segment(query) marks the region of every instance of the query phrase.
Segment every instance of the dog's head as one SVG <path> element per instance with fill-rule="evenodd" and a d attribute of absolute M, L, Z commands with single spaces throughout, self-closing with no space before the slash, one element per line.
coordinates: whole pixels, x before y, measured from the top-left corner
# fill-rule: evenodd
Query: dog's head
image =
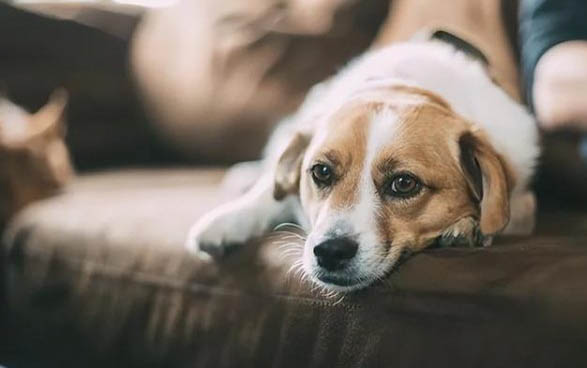
<path fill-rule="evenodd" d="M 300 134 L 293 139 L 278 163 L 274 195 L 278 200 L 288 194 L 298 194 L 311 227 L 305 244 L 303 264 L 305 270 L 315 281 L 333 289 L 343 291 L 365 286 L 387 273 L 404 252 L 418 251 L 438 241 L 446 245 L 455 242 L 475 243 L 503 229 L 509 221 L 509 194 L 513 179 L 505 162 L 494 150 L 483 133 L 453 111 L 442 98 L 426 91 L 410 87 L 397 87 L 378 91 L 375 98 L 356 99 L 326 117 L 323 127 L 311 137 Z"/>

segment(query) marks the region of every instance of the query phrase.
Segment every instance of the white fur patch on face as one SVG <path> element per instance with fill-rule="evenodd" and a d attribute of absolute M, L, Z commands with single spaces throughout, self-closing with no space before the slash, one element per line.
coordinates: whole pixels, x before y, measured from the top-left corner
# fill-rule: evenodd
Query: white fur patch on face
<path fill-rule="evenodd" d="M 354 224 L 359 243 L 359 250 L 356 257 L 356 267 L 359 273 L 366 276 L 381 273 L 381 261 L 382 254 L 380 250 L 385 239 L 381 239 L 378 233 L 377 220 L 379 209 L 382 204 L 373 180 L 372 171 L 373 163 L 383 148 L 393 141 L 399 122 L 397 114 L 388 108 L 373 115 L 370 122 L 366 153 L 360 180 L 358 201 L 348 215 L 349 222 Z"/>
<path fill-rule="evenodd" d="M 342 272 L 346 277 L 362 281 L 355 286 L 341 288 L 346 290 L 361 287 L 372 282 L 387 271 L 395 257 L 383 259 L 387 256 L 381 250 L 386 240 L 380 238 L 377 225 L 377 218 L 379 209 L 382 204 L 373 180 L 372 171 L 373 163 L 383 148 L 393 141 L 399 121 L 397 114 L 391 110 L 387 109 L 376 113 L 370 118 L 365 156 L 361 171 L 356 203 L 344 209 L 335 209 L 327 205 L 322 208 L 312 230 L 307 239 L 307 244 L 304 254 L 304 266 L 310 275 L 315 273 L 319 268 L 312 252 L 314 246 L 330 238 L 349 237 L 356 239 L 359 244 L 358 252 L 349 267 Z M 327 287 L 333 288 L 332 284 Z"/>
<path fill-rule="evenodd" d="M 392 140 L 397 128 L 398 119 L 396 114 L 390 110 L 386 110 L 377 113 L 371 118 L 367 143 L 367 152 L 366 152 L 360 179 L 358 201 L 347 215 L 349 222 L 355 225 L 355 230 L 359 236 L 360 249 L 360 253 L 369 253 L 372 248 L 380 242 L 377 235 L 377 215 L 378 209 L 381 204 L 374 183 L 372 172 L 373 163 L 380 151 Z"/>

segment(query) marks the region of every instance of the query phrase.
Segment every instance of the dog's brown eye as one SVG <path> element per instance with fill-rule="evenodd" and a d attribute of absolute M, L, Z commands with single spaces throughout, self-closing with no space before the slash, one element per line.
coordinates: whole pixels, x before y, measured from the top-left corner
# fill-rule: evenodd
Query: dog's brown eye
<path fill-rule="evenodd" d="M 407 174 L 400 174 L 393 177 L 391 181 L 387 191 L 386 191 L 388 195 L 396 197 L 402 197 L 402 198 L 414 196 L 420 191 L 421 187 L 421 183 L 413 175 Z"/>
<path fill-rule="evenodd" d="M 323 186 L 330 185 L 332 182 L 333 177 L 332 170 L 329 166 L 322 164 L 317 164 L 312 167 L 311 171 L 313 180 L 319 185 Z"/>

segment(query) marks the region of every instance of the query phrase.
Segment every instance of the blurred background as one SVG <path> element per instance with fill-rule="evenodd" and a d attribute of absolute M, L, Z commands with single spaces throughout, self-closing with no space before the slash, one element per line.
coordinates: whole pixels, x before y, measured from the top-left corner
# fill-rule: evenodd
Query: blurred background
<path fill-rule="evenodd" d="M 5 232 L 0 254 L 0 363 L 8 367 L 142 367 L 234 366 L 242 356 L 263 363 L 249 366 L 328 366 L 337 359 L 341 366 L 379 366 L 382 361 L 415 366 L 553 366 L 572 357 L 584 367 L 587 296 L 585 292 L 587 215 L 587 6 L 586 0 L 148 0 L 0 1 L 0 234 L 7 218 L 17 215 Z M 447 28 L 462 35 L 486 55 L 494 81 L 537 115 L 545 146 L 536 180 L 539 208 L 537 232 L 530 237 L 505 239 L 503 244 L 481 249 L 433 249 L 411 258 L 401 271 L 357 297 L 334 303 L 287 275 L 291 266 L 275 247 L 253 247 L 224 268 L 189 257 L 182 244 L 192 222 L 222 200 L 218 193 L 225 166 L 259 157 L 268 135 L 280 118 L 294 111 L 310 87 L 328 77 L 369 48 L 409 39 L 421 29 Z"/>
<path fill-rule="evenodd" d="M 335 11 L 335 2 L 323 2 L 322 9 L 310 4 L 300 4 L 302 11 L 283 8 L 282 3 L 273 1 L 241 2 L 232 1 L 216 2 L 189 1 L 174 4 L 166 0 L 123 1 L 53 1 L 49 2 L 17 1 L 0 4 L 0 81 L 10 100 L 30 111 L 37 111 L 45 102 L 53 89 L 62 86 L 70 93 L 67 142 L 77 170 L 85 170 L 124 165 L 157 165 L 168 163 L 224 164 L 257 157 L 272 126 L 280 117 L 294 109 L 310 86 L 331 74 L 351 57 L 367 47 L 385 16 L 385 1 L 376 1 L 358 12 L 356 5 Z M 333 26 L 332 19 L 335 15 L 343 18 Z M 286 12 L 291 19 L 281 19 Z"/>
<path fill-rule="evenodd" d="M 399 10 L 406 2 L 371 1 L 327 0 L 184 1 L 174 0 L 51 1 L 14 0 L 0 3 L 0 87 L 11 101 L 29 111 L 37 111 L 56 87 L 64 87 L 70 95 L 67 117 L 67 144 L 76 169 L 82 171 L 124 166 L 146 166 L 195 164 L 219 165 L 256 158 L 275 122 L 295 109 L 310 86 L 331 75 L 351 58 L 367 49 L 372 43 L 386 37 L 379 33 L 392 8 Z M 464 23 L 479 24 L 477 18 L 486 18 L 502 27 L 505 36 L 499 40 L 515 60 L 506 77 L 520 95 L 529 96 L 526 72 L 521 50 L 528 36 L 520 42 L 520 25 L 531 24 L 529 34 L 540 34 L 540 25 L 537 8 L 542 1 L 529 0 L 525 17 L 517 1 L 495 1 L 463 11 L 468 17 Z M 581 134 L 564 127 L 546 136 L 547 147 L 541 185 L 556 194 L 585 202 L 584 186 L 587 182 L 584 160 L 580 159 Z M 417 24 L 405 26 L 411 20 L 395 19 L 395 34 L 409 34 Z M 425 12 L 437 11 L 437 19 L 451 20 L 441 11 L 415 6 L 425 19 L 435 19 Z M 563 190 L 555 183 L 562 178 L 568 183 Z M 463 23 L 458 14 L 453 16 L 456 24 Z"/>

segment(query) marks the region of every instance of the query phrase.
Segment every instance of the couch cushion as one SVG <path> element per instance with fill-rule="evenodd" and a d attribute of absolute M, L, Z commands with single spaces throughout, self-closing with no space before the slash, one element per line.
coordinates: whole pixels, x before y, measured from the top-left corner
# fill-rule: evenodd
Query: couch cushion
<path fill-rule="evenodd" d="M 552 213 L 541 218 L 539 236 L 502 239 L 495 245 L 484 249 L 431 249 L 409 259 L 389 277 L 367 290 L 343 297 L 325 295 L 289 271 L 294 260 L 284 256 L 274 240 L 255 241 L 221 263 L 207 263 L 190 256 L 182 246 L 189 225 L 205 211 L 222 200 L 216 193 L 221 176 L 219 170 L 139 170 L 88 175 L 78 179 L 64 195 L 27 208 L 12 224 L 5 237 L 6 265 L 7 340 L 0 349 L 0 363 L 31 367 L 323 367 L 416 367 L 505 366 L 528 367 L 579 366 L 587 364 L 587 288 L 587 239 L 585 214 Z"/>

